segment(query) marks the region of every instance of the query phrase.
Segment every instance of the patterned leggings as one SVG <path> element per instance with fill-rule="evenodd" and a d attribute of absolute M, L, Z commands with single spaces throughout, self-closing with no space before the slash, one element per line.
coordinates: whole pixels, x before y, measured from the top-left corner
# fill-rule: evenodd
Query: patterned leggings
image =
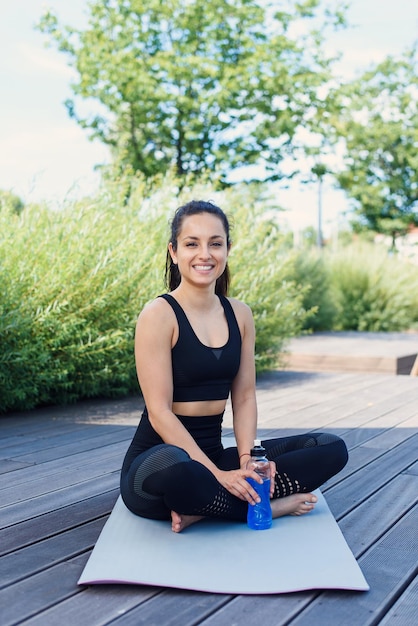
<path fill-rule="evenodd" d="M 248 503 L 232 495 L 218 482 L 213 474 L 199 462 L 192 460 L 184 450 L 173 445 L 161 444 L 153 447 L 138 456 L 121 479 L 121 495 L 127 507 L 134 513 L 140 516 L 152 519 L 169 519 L 172 510 L 182 514 L 207 516 L 239 521 L 246 521 Z M 293 436 L 262 441 L 269 459 L 276 461 L 276 468 L 274 498 L 279 498 L 300 492 L 309 492 L 317 488 L 343 468 L 348 460 L 347 449 L 343 440 L 333 434 L 323 433 L 309 433 Z M 216 465 L 223 470 L 237 469 L 239 465 L 237 447 L 225 448 L 222 453 L 216 460 Z"/>

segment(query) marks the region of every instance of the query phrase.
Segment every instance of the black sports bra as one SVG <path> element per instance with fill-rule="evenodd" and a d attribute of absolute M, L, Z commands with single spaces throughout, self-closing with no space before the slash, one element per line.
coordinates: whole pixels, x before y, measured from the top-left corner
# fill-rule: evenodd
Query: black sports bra
<path fill-rule="evenodd" d="M 196 335 L 184 311 L 175 298 L 168 294 L 161 295 L 172 307 L 177 319 L 179 331 L 178 339 L 172 350 L 173 392 L 173 402 L 187 402 L 205 400 L 222 400 L 228 398 L 232 383 L 239 370 L 242 340 L 239 327 L 232 306 L 226 297 L 219 296 L 228 323 L 229 335 L 227 343 L 219 348 L 212 348 L 203 344 Z"/>

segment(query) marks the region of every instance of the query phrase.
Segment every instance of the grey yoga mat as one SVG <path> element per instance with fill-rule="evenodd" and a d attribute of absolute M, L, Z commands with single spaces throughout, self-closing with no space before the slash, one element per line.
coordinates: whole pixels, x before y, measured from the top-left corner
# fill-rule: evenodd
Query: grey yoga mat
<path fill-rule="evenodd" d="M 127 509 L 120 497 L 103 529 L 78 583 L 82 584 L 125 583 L 149 585 L 231 594 L 273 594 L 312 589 L 341 589 L 364 591 L 369 587 L 321 493 L 317 489 L 318 502 L 313 512 L 303 516 L 288 516 L 273 520 L 272 529 L 261 531 L 250 530 L 246 524 L 213 520 L 202 520 L 178 534 L 173 533 L 169 522 L 148 520 L 136 516 Z"/>

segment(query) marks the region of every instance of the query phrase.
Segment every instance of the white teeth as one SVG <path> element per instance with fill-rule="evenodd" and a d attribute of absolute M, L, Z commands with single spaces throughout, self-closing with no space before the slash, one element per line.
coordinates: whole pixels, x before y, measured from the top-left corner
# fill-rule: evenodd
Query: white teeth
<path fill-rule="evenodd" d="M 212 266 L 204 265 L 197 265 L 196 264 L 195 269 L 200 270 L 208 270 L 212 269 Z"/>

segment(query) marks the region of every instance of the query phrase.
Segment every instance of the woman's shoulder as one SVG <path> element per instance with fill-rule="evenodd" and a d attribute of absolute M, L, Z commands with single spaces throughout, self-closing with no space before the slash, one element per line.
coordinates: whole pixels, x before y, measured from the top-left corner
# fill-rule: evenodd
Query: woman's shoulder
<path fill-rule="evenodd" d="M 236 317 L 238 321 L 247 322 L 252 322 L 253 316 L 251 308 L 244 302 L 234 298 L 228 297 L 227 299 L 231 305 Z"/>
<path fill-rule="evenodd" d="M 138 317 L 138 323 L 155 325 L 164 324 L 174 319 L 173 310 L 162 297 L 158 297 L 145 304 Z"/>

